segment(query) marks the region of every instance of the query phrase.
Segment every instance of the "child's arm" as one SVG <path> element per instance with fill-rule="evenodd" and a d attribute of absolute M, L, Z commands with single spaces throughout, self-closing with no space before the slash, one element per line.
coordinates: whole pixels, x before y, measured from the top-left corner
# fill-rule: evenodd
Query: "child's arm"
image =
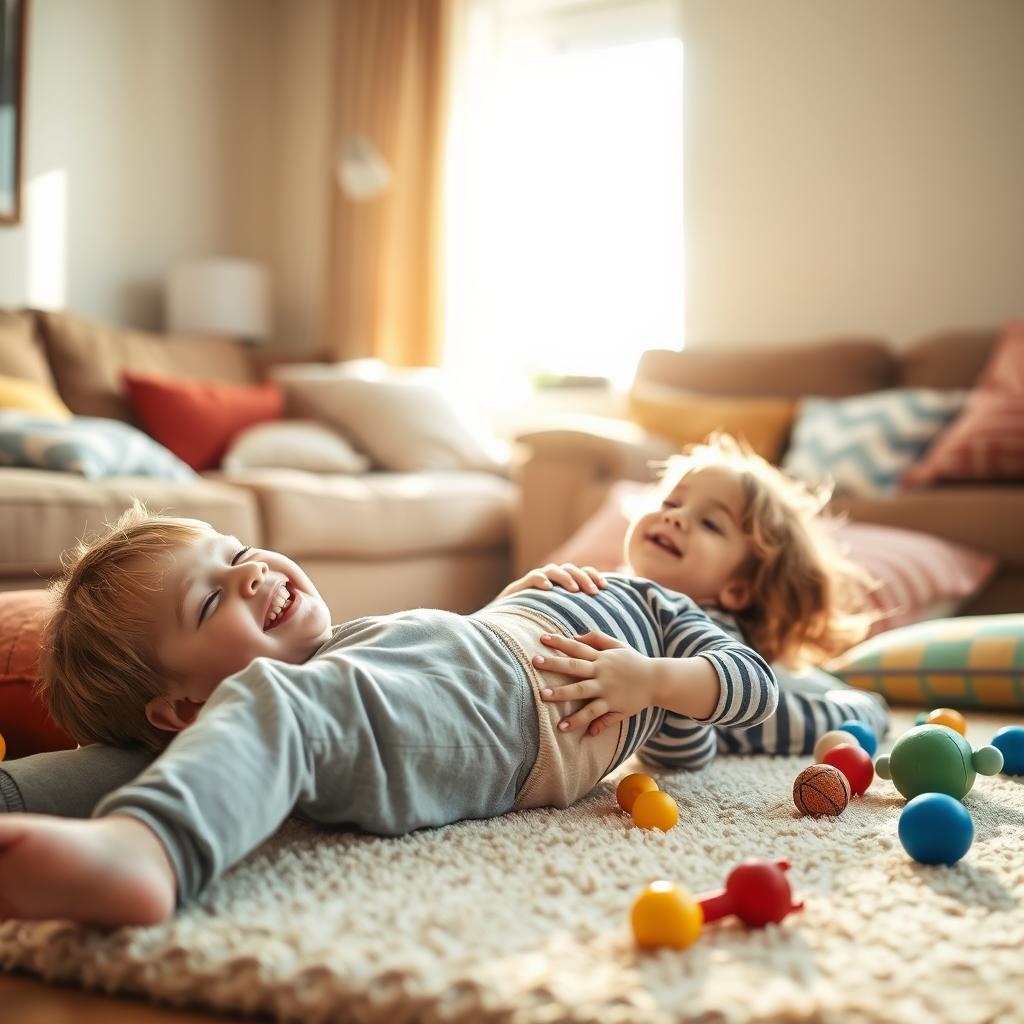
<path fill-rule="evenodd" d="M 558 585 L 571 592 L 581 591 L 592 595 L 606 587 L 606 582 L 602 574 L 592 566 L 579 567 L 572 563 L 555 564 L 549 563 L 542 567 L 532 570 L 519 579 L 512 582 L 501 591 L 497 598 L 502 598 L 529 589 L 538 589 L 549 590 Z"/>

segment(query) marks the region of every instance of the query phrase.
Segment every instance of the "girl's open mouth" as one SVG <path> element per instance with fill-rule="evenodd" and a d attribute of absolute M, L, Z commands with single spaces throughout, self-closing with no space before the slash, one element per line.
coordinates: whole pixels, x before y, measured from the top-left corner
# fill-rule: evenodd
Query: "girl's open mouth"
<path fill-rule="evenodd" d="M 656 533 L 650 533 L 645 538 L 648 542 L 676 557 L 681 557 L 681 551 L 666 537 Z"/>
<path fill-rule="evenodd" d="M 269 631 L 277 627 L 290 617 L 299 601 L 300 597 L 299 592 L 293 589 L 289 581 L 284 581 L 275 592 L 272 598 L 263 626 L 264 631 Z"/>

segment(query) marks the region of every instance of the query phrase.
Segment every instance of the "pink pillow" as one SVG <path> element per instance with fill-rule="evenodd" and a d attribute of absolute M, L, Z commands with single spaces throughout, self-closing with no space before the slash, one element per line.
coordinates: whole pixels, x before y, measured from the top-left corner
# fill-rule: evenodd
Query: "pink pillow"
<path fill-rule="evenodd" d="M 867 608 L 879 616 L 869 635 L 918 621 L 951 615 L 984 586 L 998 567 L 994 557 L 922 532 L 874 524 L 847 522 L 836 525 L 836 542 L 850 560 L 867 571 L 881 585 L 869 595 Z M 649 485 L 627 480 L 614 484 L 600 509 L 549 557 L 550 561 L 590 565 L 603 572 L 624 570 L 623 547 L 629 521 L 635 512 L 648 507 L 656 491 Z"/>
<path fill-rule="evenodd" d="M 977 388 L 972 391 L 962 412 L 934 441 L 921 460 L 904 473 L 901 481 L 904 486 L 912 487 L 943 481 L 999 481 L 1024 479 L 1024 322 L 1015 322 L 1008 325 L 979 377 Z"/>

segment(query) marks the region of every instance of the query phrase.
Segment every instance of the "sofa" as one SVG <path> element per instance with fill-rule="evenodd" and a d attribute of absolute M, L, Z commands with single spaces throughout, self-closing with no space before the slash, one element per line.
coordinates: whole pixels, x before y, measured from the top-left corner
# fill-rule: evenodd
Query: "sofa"
<path fill-rule="evenodd" d="M 0 464 L 0 591 L 44 587 L 58 569 L 61 553 L 120 513 L 136 497 L 155 510 L 203 519 L 250 544 L 279 550 L 300 562 L 320 589 L 337 621 L 424 605 L 466 612 L 485 604 L 509 580 L 515 486 L 506 473 L 459 468 L 389 471 L 376 464 L 363 473 L 330 474 L 263 465 L 227 474 L 215 468 L 186 481 L 119 475 L 92 480 L 80 474 Z M 287 359 L 227 338 L 161 335 L 109 327 L 72 314 L 23 309 L 0 310 L 0 378 L 34 382 L 56 392 L 74 415 L 134 423 L 133 410 L 121 381 L 125 371 L 249 386 L 263 379 Z"/>
<path fill-rule="evenodd" d="M 792 403 L 809 395 L 837 399 L 895 389 L 917 388 L 951 392 L 975 387 L 995 350 L 1000 330 L 942 331 L 898 350 L 878 337 L 834 337 L 810 341 L 676 351 L 650 350 L 641 358 L 630 395 L 673 394 L 679 402 L 676 424 L 686 421 L 686 400 L 692 401 L 700 425 L 730 428 L 729 403 L 760 403 L 760 414 L 771 414 L 770 403 Z M 632 419 L 591 416 L 570 418 L 522 433 L 518 438 L 515 477 L 520 487 L 520 508 L 515 527 L 515 573 L 542 564 L 596 513 L 617 481 L 654 479 L 654 463 L 677 450 L 680 444 Z M 996 557 L 1000 564 L 995 576 L 959 610 L 964 615 L 1024 611 L 1024 473 L 1010 479 L 949 482 L 879 495 L 835 497 L 831 508 L 855 521 L 924 532 Z M 725 409 L 720 419 L 707 419 L 708 402 L 714 399 Z M 785 452 L 789 437 L 783 436 L 779 451 Z M 635 412 L 644 406 L 631 402 Z"/>

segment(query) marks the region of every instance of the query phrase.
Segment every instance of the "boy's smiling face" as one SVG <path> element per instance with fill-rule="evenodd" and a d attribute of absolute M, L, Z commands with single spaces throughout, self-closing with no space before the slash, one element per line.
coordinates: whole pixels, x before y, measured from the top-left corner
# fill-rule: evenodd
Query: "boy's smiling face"
<path fill-rule="evenodd" d="M 153 699 L 146 711 L 152 724 L 176 731 L 189 723 L 220 682 L 261 656 L 295 664 L 306 661 L 331 634 L 330 611 L 303 570 L 288 557 L 275 552 L 247 547 L 234 538 L 206 528 L 200 531 L 195 541 L 168 554 L 161 590 L 155 595 L 155 655 L 171 676 L 177 678 L 166 697 Z"/>
<path fill-rule="evenodd" d="M 634 573 L 689 596 L 699 603 L 714 604 L 731 611 L 738 611 L 748 606 L 752 597 L 747 571 L 751 551 L 749 542 L 742 528 L 744 505 L 743 485 L 737 473 L 726 467 L 706 466 L 689 471 L 666 495 L 660 507 L 641 516 L 632 523 L 626 539 L 626 558 Z"/>

